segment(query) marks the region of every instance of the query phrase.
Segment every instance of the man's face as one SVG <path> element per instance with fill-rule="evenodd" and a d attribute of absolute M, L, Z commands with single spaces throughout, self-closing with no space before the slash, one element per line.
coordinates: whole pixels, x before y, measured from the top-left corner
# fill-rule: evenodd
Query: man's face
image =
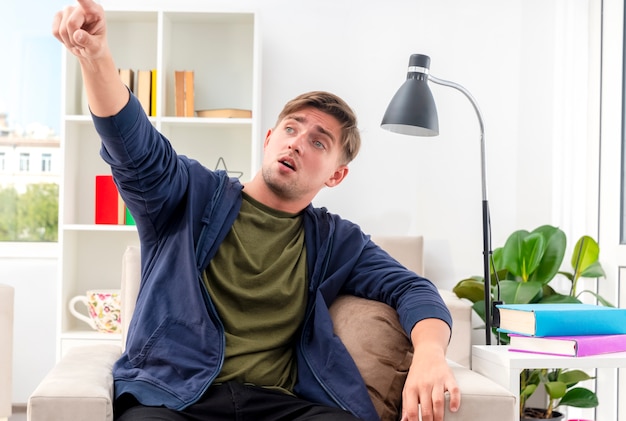
<path fill-rule="evenodd" d="M 340 183 L 349 170 L 346 165 L 341 164 L 342 150 L 340 142 L 341 130 L 339 122 L 334 117 L 312 107 L 308 107 L 289 115 L 279 122 L 275 129 L 269 131 L 264 144 L 264 155 L 262 173 L 264 181 L 275 194 L 283 199 L 292 200 L 300 200 L 305 199 L 309 201 L 325 186 L 332 187 Z"/>

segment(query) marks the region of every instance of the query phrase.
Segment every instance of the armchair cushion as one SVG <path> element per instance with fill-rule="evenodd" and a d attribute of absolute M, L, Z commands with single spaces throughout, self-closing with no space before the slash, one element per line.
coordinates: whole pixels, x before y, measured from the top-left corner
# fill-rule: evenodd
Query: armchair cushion
<path fill-rule="evenodd" d="M 384 303 L 351 296 L 342 296 L 337 298 L 330 308 L 330 313 L 333 320 L 335 332 L 340 338 L 353 358 L 366 384 L 369 394 L 382 421 L 398 421 L 401 408 L 401 399 L 403 386 L 412 360 L 412 346 L 399 321 L 396 311 Z"/>

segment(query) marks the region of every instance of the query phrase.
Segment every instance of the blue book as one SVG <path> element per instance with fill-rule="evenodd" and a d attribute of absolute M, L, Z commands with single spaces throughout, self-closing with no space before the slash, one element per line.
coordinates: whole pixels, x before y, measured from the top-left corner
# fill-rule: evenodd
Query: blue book
<path fill-rule="evenodd" d="M 626 309 L 585 304 L 568 304 L 508 304 L 497 305 L 500 315 L 500 323 L 499 330 L 503 332 L 532 336 L 598 335 L 613 334 L 626 334 Z"/>

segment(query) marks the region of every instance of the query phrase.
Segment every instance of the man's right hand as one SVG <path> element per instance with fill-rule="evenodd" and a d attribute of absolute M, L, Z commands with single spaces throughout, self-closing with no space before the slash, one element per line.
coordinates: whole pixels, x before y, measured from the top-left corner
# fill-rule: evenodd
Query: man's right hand
<path fill-rule="evenodd" d="M 127 104 L 129 97 L 128 89 L 122 83 L 107 43 L 105 14 L 103 7 L 92 0 L 77 0 L 78 4 L 74 6 L 69 6 L 55 15 L 52 30 L 55 37 L 73 54 L 79 59 L 89 106 L 92 113 L 97 116 L 104 117 L 115 115 Z"/>
<path fill-rule="evenodd" d="M 104 11 L 101 5 L 97 4 L 92 0 L 78 0 L 78 5 L 74 6 L 68 6 L 64 9 L 56 14 L 53 22 L 53 26 L 52 30 L 55 37 L 65 45 L 68 50 L 79 58 L 94 60 L 101 58 L 103 54 L 107 54 L 108 48 L 106 41 L 106 27 Z"/>

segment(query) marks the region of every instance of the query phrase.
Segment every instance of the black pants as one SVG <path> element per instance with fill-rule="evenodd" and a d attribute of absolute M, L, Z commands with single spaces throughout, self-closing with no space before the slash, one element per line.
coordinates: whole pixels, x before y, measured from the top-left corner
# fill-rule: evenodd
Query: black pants
<path fill-rule="evenodd" d="M 211 386 L 199 401 L 182 411 L 175 411 L 162 407 L 148 407 L 140 405 L 132 396 L 126 395 L 121 397 L 116 401 L 115 410 L 115 421 L 156 420 L 175 421 L 296 421 L 318 420 L 323 421 L 354 421 L 359 419 L 349 413 L 340 409 L 316 404 L 276 391 L 249 385 L 244 385 L 234 382 L 228 382 L 223 384 Z"/>

